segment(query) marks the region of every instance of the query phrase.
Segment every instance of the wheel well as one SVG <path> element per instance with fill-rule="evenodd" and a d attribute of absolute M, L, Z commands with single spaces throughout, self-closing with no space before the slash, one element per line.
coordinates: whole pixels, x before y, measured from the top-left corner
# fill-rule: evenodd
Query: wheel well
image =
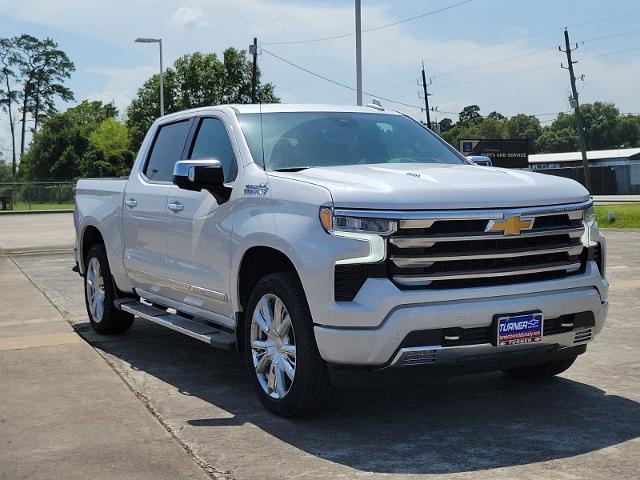
<path fill-rule="evenodd" d="M 269 274 L 281 272 L 292 272 L 298 274 L 291 260 L 282 252 L 273 248 L 267 247 L 253 247 L 248 250 L 243 257 L 239 271 L 238 285 L 239 301 L 243 311 L 237 314 L 237 319 L 236 337 L 238 350 L 242 351 L 244 346 L 244 313 L 248 307 L 248 302 L 252 292 L 257 283 L 264 277 Z"/>
<path fill-rule="evenodd" d="M 85 258 L 89 250 L 95 245 L 104 244 L 103 238 L 100 232 L 97 228 L 92 226 L 88 226 L 85 230 L 83 235 L 81 251 L 82 255 L 83 269 L 84 271 L 84 264 Z"/>

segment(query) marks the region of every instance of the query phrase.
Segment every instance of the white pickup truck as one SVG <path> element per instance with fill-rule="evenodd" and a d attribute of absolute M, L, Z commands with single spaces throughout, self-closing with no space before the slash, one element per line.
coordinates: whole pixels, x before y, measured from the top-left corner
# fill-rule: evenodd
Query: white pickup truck
<path fill-rule="evenodd" d="M 335 371 L 347 369 L 390 372 L 405 369 L 465 372 L 494 368 L 517 378 L 548 377 L 566 370 L 603 327 L 608 305 L 604 238 L 598 233 L 588 192 L 577 182 L 549 175 L 473 165 L 434 134 L 407 116 L 374 108 L 316 105 L 230 105 L 185 111 L 160 118 L 150 128 L 128 179 L 81 179 L 76 187 L 76 262 L 85 282 L 86 304 L 91 324 L 99 333 L 123 333 L 131 326 L 134 316 L 151 321 L 217 347 L 238 349 L 245 358 L 258 394 L 267 409 L 284 416 L 308 415 L 319 410 L 327 401 Z"/>

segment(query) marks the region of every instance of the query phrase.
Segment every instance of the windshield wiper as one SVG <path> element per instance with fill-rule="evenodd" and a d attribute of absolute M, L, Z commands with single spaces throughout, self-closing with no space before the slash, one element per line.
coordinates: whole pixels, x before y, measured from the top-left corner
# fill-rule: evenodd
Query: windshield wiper
<path fill-rule="evenodd" d="M 312 168 L 312 166 L 299 166 L 297 167 L 287 167 L 283 168 L 275 169 L 272 171 L 279 172 L 296 172 Z"/>

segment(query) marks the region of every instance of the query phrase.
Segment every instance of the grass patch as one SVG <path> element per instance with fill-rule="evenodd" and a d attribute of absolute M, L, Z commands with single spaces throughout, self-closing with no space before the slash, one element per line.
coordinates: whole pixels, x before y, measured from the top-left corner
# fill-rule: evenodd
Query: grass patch
<path fill-rule="evenodd" d="M 41 203 L 16 202 L 13 207 L 13 211 L 36 210 L 56 210 L 73 209 L 75 204 L 71 203 L 59 203 L 55 202 Z"/>
<path fill-rule="evenodd" d="M 640 228 L 640 203 L 636 204 L 624 204 L 602 205 L 595 205 L 595 211 L 596 219 L 600 228 Z M 615 220 L 611 222 L 608 218 L 608 213 L 612 211 L 615 215 Z"/>

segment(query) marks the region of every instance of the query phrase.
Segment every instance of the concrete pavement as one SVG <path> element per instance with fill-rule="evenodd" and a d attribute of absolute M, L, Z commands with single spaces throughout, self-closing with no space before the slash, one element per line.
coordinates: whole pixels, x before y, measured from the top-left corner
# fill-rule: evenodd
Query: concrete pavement
<path fill-rule="evenodd" d="M 4 214 L 0 216 L 0 251 L 13 252 L 47 250 L 60 250 L 73 248 L 75 236 L 73 225 L 73 213 L 47 213 L 45 214 Z"/>
<path fill-rule="evenodd" d="M 90 345 L 77 334 L 61 313 L 25 275 L 11 259 L 5 256 L 0 259 L 0 478 L 13 480 L 42 478 L 59 479 L 201 479 L 210 478 L 188 453 L 157 420 L 146 407 Z"/>
<path fill-rule="evenodd" d="M 18 338 L 17 324 L 26 337 L 70 333 L 58 325 L 39 328 L 38 321 L 67 319 L 95 349 L 82 342 L 0 351 L 0 422 L 0 473 L 10 464 L 10 478 L 38 478 L 46 474 L 43 465 L 53 462 L 48 478 L 71 478 L 61 466 L 70 465 L 79 478 L 99 478 L 114 469 L 114 478 L 160 478 L 164 468 L 176 478 L 194 478 L 182 460 L 210 467 L 213 476 L 226 479 L 352 479 L 367 478 L 420 479 L 425 478 L 636 479 L 640 470 L 640 260 L 640 231 L 606 231 L 609 242 L 610 316 L 603 332 L 569 371 L 551 382 L 520 384 L 498 373 L 393 386 L 343 388 L 338 392 L 331 410 L 318 419 L 299 421 L 285 420 L 266 413 L 255 396 L 244 369 L 236 357 L 137 318 L 128 334 L 112 337 L 93 333 L 84 313 L 81 279 L 70 270 L 73 260 L 70 251 L 47 254 L 11 254 L 12 268 L 0 263 L 0 280 L 9 272 L 13 279 L 0 286 L 0 337 Z M 29 292 L 27 283 L 18 284 L 22 294 L 13 293 L 20 275 L 46 299 Z M 85 443 L 91 451 L 84 470 L 78 459 Z M 28 302 L 34 313 L 21 315 L 20 302 Z M 135 463 L 120 444 L 133 444 Z M 94 453 L 102 448 L 113 450 L 102 457 Z M 70 444 L 79 451 L 55 448 Z M 5 294 L 22 295 L 5 302 Z M 57 348 L 56 358 L 47 352 Z M 46 461 L 38 465 L 41 452 Z M 0 217 L 0 246 L 3 225 Z M 152 462 L 164 462 L 160 469 Z"/>

